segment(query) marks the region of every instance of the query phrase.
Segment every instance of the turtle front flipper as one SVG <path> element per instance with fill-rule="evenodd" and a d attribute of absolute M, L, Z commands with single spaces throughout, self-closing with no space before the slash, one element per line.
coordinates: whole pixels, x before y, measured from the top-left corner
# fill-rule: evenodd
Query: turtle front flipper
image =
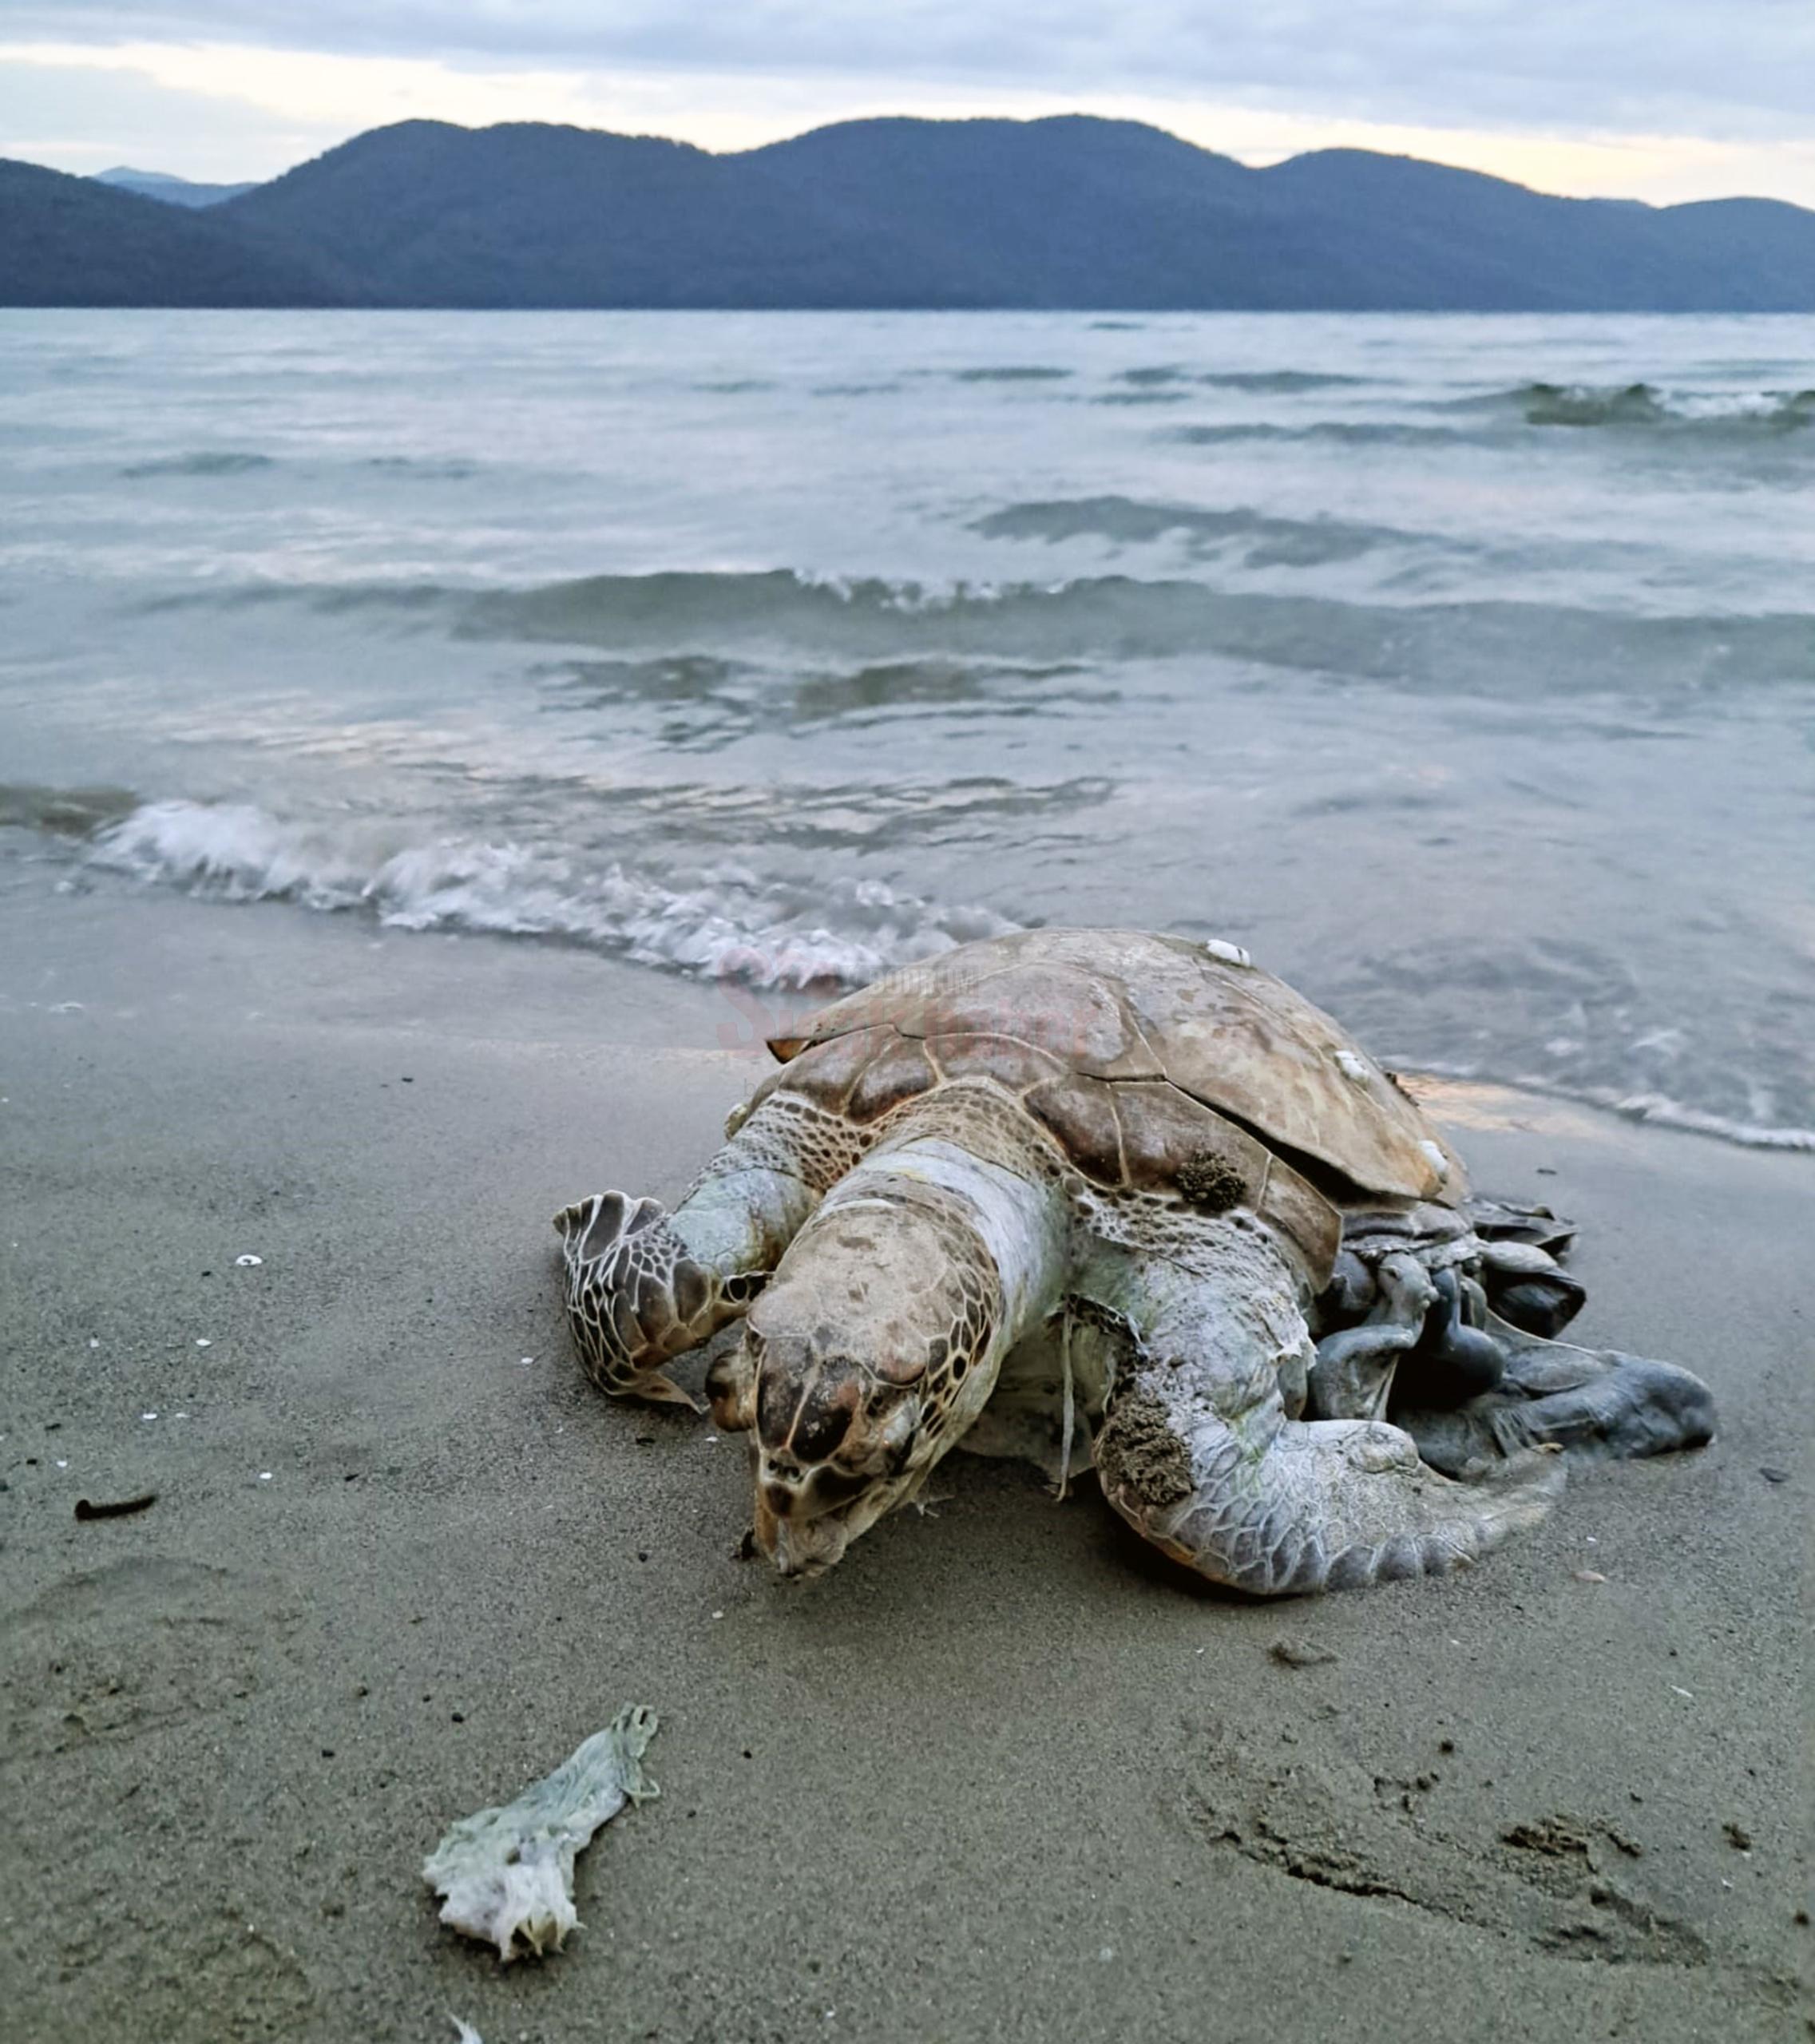
<path fill-rule="evenodd" d="M 1271 1595 L 1340 1588 L 1463 1567 L 1544 1515 L 1564 1480 L 1560 1457 L 1531 1452 L 1500 1461 L 1488 1480 L 1458 1483 L 1422 1464 L 1413 1439 L 1397 1426 L 1367 1419 L 1302 1420 L 1307 1364 L 1314 1354 L 1287 1266 L 1258 1240 L 1229 1238 L 1195 1258 L 1193 1271 L 1161 1258 L 1131 1259 L 1121 1274 L 1119 1301 L 1139 1337 L 1139 1357 L 1116 1384 L 1096 1451 L 1100 1483 L 1118 1514 L 1163 1551 L 1212 1580 L 1254 1594 Z"/>
<path fill-rule="evenodd" d="M 611 1394 L 703 1408 L 665 1373 L 665 1366 L 745 1311 L 846 1159 L 829 1155 L 826 1143 L 802 1140 L 811 1113 L 787 1098 L 771 1098 L 742 1123 L 672 1214 L 654 1199 L 610 1190 L 571 1203 L 553 1218 L 561 1242 L 569 1322 L 584 1365 L 596 1384 Z"/>
<path fill-rule="evenodd" d="M 730 1315 L 726 1278 L 692 1256 L 660 1202 L 612 1190 L 574 1202 L 553 1217 L 561 1239 L 569 1323 L 588 1374 L 608 1393 L 697 1407 L 697 1402 L 663 1372 L 665 1363 L 704 1340 Z"/>

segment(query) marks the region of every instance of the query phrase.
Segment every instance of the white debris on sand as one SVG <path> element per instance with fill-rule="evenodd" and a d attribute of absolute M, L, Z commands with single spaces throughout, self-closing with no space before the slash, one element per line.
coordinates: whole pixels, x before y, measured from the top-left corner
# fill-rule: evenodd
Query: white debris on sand
<path fill-rule="evenodd" d="M 505 1806 L 487 1808 L 454 1824 L 422 1865 L 422 1877 L 444 1899 L 439 1920 L 467 1936 L 496 1945 L 504 1963 L 528 1951 L 558 1951 L 578 1921 L 571 1897 L 575 1856 L 627 1801 L 640 1802 L 660 1793 L 640 1762 L 659 1724 L 653 1709 L 633 1705 L 623 1709 L 610 1726 L 588 1738 L 564 1764 Z"/>

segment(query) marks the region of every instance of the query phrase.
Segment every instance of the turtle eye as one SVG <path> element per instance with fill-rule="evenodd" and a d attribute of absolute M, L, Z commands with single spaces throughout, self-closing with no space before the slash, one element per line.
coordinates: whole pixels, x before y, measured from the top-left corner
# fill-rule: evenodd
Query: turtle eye
<path fill-rule="evenodd" d="M 785 1371 L 764 1367 L 755 1374 L 755 1405 L 759 1433 L 763 1442 L 771 1448 L 779 1448 L 788 1441 L 797 1406 L 798 1388 Z"/>
<path fill-rule="evenodd" d="M 890 1471 L 898 1471 L 908 1459 L 918 1434 L 922 1416 L 921 1402 L 917 1396 L 903 1396 L 893 1410 L 886 1416 L 875 1432 L 875 1460 Z"/>
<path fill-rule="evenodd" d="M 704 1384 L 715 1424 L 727 1432 L 747 1431 L 755 1424 L 758 1353 L 747 1336 L 745 1341 L 715 1358 L 707 1372 Z"/>

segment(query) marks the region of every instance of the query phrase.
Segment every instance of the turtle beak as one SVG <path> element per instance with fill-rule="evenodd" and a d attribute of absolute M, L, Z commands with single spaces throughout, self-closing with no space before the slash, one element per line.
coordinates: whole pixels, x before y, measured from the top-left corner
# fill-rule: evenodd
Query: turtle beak
<path fill-rule="evenodd" d="M 784 1578 L 814 1577 L 826 1571 L 841 1559 L 850 1537 L 848 1523 L 842 1511 L 829 1511 L 809 1519 L 776 1514 L 759 1487 L 755 1514 L 755 1531 L 757 1544 Z"/>

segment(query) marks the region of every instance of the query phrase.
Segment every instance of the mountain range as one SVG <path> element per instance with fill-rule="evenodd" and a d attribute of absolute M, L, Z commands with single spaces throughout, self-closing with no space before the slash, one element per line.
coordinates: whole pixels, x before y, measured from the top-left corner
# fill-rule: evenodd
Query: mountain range
<path fill-rule="evenodd" d="M 367 132 L 268 183 L 185 206 L 145 196 L 149 173 L 114 172 L 108 183 L 0 160 L 0 304 L 586 307 L 1187 309 L 1671 311 L 1815 310 L 1815 212 L 1778 201 L 1740 198 L 1674 205 L 1554 197 L 1473 172 L 1356 150 L 1324 150 L 1258 170 L 1138 123 L 1071 115 L 1036 121 L 878 119 L 839 124 L 761 149 L 720 156 L 674 141 L 532 123 L 473 129 L 411 121 Z"/>
<path fill-rule="evenodd" d="M 97 181 L 180 206 L 198 209 L 211 206 L 254 188 L 253 182 L 228 183 L 200 182 L 161 172 L 140 170 L 129 166 L 119 166 L 94 174 Z"/>

